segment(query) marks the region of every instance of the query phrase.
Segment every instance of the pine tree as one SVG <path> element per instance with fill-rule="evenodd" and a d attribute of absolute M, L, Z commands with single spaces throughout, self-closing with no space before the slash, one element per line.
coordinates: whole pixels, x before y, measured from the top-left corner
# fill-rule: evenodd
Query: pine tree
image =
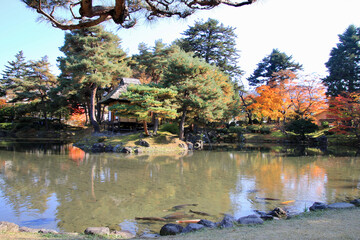
<path fill-rule="evenodd" d="M 62 87 L 62 91 L 67 94 L 70 98 L 77 99 L 86 103 L 88 107 L 88 115 L 95 132 L 101 131 L 95 116 L 95 110 L 98 88 L 108 87 L 119 82 L 119 78 L 130 76 L 131 71 L 128 65 L 128 60 L 126 55 L 123 50 L 119 47 L 120 39 L 115 35 L 109 32 L 104 31 L 103 27 L 98 26 L 86 29 L 75 30 L 65 34 L 65 45 L 60 49 L 66 56 L 59 59 L 61 74 L 60 79 Z"/>
<path fill-rule="evenodd" d="M 173 86 L 178 91 L 177 100 L 179 107 L 178 111 L 180 116 L 179 129 L 179 138 L 184 140 L 184 130 L 185 122 L 191 123 L 195 121 L 205 123 L 216 121 L 222 119 L 229 106 L 226 102 L 225 97 L 228 90 L 230 95 L 236 91 L 231 90 L 232 84 L 228 86 L 221 84 L 223 83 L 220 71 L 209 64 L 200 59 L 195 57 L 191 54 L 183 51 L 177 51 L 170 56 L 168 69 L 165 74 L 163 84 L 168 87 Z"/>
<path fill-rule="evenodd" d="M 352 93 L 360 90 L 360 28 L 356 28 L 354 25 L 350 25 L 343 34 L 339 35 L 340 44 L 339 42 L 336 47 L 331 50 L 330 57 L 327 63 L 325 64 L 328 70 L 329 74 L 326 78 L 323 79 L 323 83 L 327 86 L 327 94 L 331 96 L 337 96 L 345 92 Z"/>
<path fill-rule="evenodd" d="M 194 56 L 204 59 L 208 63 L 212 64 L 216 66 L 235 80 L 240 78 L 242 72 L 237 64 L 239 57 L 239 52 L 236 48 L 236 39 L 235 28 L 231 27 L 227 27 L 221 24 L 217 20 L 209 18 L 206 22 L 199 21 L 195 23 L 195 25 L 191 27 L 182 34 L 186 37 L 176 40 L 176 44 L 180 46 L 185 52 L 194 52 Z"/>
<path fill-rule="evenodd" d="M 7 96 L 8 94 L 11 99 L 15 98 L 16 90 L 15 90 L 18 85 L 26 78 L 28 70 L 28 64 L 26 60 L 22 51 L 18 51 L 20 52 L 15 55 L 15 60 L 13 61 L 8 61 L 8 65 L 5 66 L 5 70 L 3 72 L 2 77 L 0 80 L 0 85 Z"/>
<path fill-rule="evenodd" d="M 175 103 L 174 103 L 177 93 L 178 92 L 170 88 L 165 88 L 161 86 L 153 84 L 147 85 L 130 85 L 125 93 L 121 95 L 121 98 L 129 100 L 130 104 L 116 104 L 109 108 L 109 110 L 114 111 L 116 115 L 135 117 L 139 120 L 143 120 L 144 126 L 145 134 L 149 135 L 147 128 L 147 122 L 151 120 L 151 114 L 155 119 L 154 134 L 156 135 L 158 127 L 158 118 L 165 119 L 175 119 L 177 116 L 177 107 Z"/>
<path fill-rule="evenodd" d="M 302 70 L 302 65 L 293 61 L 292 56 L 288 56 L 283 52 L 281 52 L 277 49 L 273 49 L 270 55 L 266 56 L 260 63 L 258 63 L 257 67 L 252 75 L 248 78 L 249 86 L 259 86 L 264 84 L 268 84 L 270 83 L 274 73 L 280 72 L 282 70 L 289 70 L 295 72 L 298 70 Z"/>

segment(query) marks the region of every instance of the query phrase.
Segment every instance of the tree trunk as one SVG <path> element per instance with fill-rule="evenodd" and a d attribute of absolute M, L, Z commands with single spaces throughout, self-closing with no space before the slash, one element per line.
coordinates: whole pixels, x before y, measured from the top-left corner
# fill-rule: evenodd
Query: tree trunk
<path fill-rule="evenodd" d="M 157 116 L 158 115 L 154 113 L 154 121 L 153 134 L 156 135 L 158 130 L 159 124 L 159 120 Z"/>
<path fill-rule="evenodd" d="M 95 104 L 96 99 L 97 85 L 93 83 L 90 88 L 90 92 L 91 94 L 90 98 L 89 115 L 90 122 L 93 127 L 95 133 L 96 132 L 100 132 L 100 127 L 97 121 L 96 122 L 95 112 L 95 108 L 96 102 Z"/>
<path fill-rule="evenodd" d="M 143 122 L 143 124 L 145 135 L 149 136 L 148 128 L 147 127 L 147 123 L 145 119 Z"/>
<path fill-rule="evenodd" d="M 48 123 L 47 114 L 46 103 L 43 99 L 42 97 L 41 101 L 43 106 L 43 111 L 44 119 L 45 129 L 48 130 Z"/>
<path fill-rule="evenodd" d="M 185 136 L 184 135 L 184 128 L 186 116 L 186 106 L 185 108 L 184 106 L 183 111 L 180 123 L 179 124 L 179 136 L 180 140 L 184 140 Z"/>

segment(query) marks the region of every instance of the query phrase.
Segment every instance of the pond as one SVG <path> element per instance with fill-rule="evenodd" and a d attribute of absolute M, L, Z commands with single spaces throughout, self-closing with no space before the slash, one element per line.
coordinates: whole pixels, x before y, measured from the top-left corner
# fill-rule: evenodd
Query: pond
<path fill-rule="evenodd" d="M 138 217 L 168 217 L 170 222 L 175 222 L 183 214 L 188 219 L 199 219 L 203 218 L 214 221 L 220 220 L 225 212 L 238 217 L 253 214 L 253 210 L 269 211 L 279 206 L 294 211 L 303 211 L 312 205 L 313 201 L 332 202 L 360 197 L 360 158 L 355 157 L 313 156 L 289 156 L 261 148 L 255 151 L 247 149 L 226 151 L 199 151 L 184 155 L 144 154 L 140 155 L 108 154 L 89 154 L 71 145 L 48 143 L 29 144 L 19 143 L 1 143 L 0 148 L 0 221 L 7 221 L 33 228 L 48 228 L 66 232 L 82 232 L 89 226 L 108 226 L 130 231 L 139 235 L 148 234 L 159 231 L 164 222 L 154 222 L 134 219 Z M 203 216 L 189 211 L 208 213 L 211 216 Z M 189 203 L 190 206 L 172 207 Z"/>

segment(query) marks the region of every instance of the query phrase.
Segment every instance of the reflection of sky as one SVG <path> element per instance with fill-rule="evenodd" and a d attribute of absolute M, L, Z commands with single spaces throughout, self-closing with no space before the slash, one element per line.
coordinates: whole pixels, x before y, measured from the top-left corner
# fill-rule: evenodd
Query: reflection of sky
<path fill-rule="evenodd" d="M 255 189 L 255 181 L 254 179 L 244 178 L 244 176 L 239 175 L 238 178 L 236 185 L 236 189 L 234 191 L 229 193 L 231 204 L 232 202 L 233 213 L 236 219 L 237 218 L 255 213 L 252 210 L 252 205 L 249 199 L 249 193 L 253 192 Z"/>

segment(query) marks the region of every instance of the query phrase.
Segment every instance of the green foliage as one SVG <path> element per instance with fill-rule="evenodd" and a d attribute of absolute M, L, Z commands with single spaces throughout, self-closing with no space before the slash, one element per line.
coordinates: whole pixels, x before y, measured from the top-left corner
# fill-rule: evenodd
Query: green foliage
<path fill-rule="evenodd" d="M 110 107 L 109 110 L 114 111 L 116 115 L 127 116 L 132 117 L 136 117 L 140 120 L 144 120 L 149 121 L 151 116 L 150 114 L 151 112 L 157 115 L 157 117 L 167 119 L 173 119 L 177 117 L 177 107 L 174 103 L 175 98 L 178 92 L 169 88 L 164 88 L 158 85 L 130 85 L 125 93 L 120 96 L 120 98 L 126 99 L 130 102 L 127 104 L 117 104 Z"/>
<path fill-rule="evenodd" d="M 271 131 L 270 127 L 264 126 L 262 126 L 259 130 L 261 134 L 270 134 L 271 132 Z"/>
<path fill-rule="evenodd" d="M 256 133 L 259 132 L 260 128 L 259 126 L 255 125 L 248 125 L 246 128 L 247 131 L 252 133 Z"/>
<path fill-rule="evenodd" d="M 238 126 L 230 126 L 228 130 L 228 132 L 233 133 L 244 133 L 246 130 L 246 128 Z"/>
<path fill-rule="evenodd" d="M 179 134 L 179 128 L 178 124 L 174 123 L 166 123 L 162 125 L 161 124 L 160 129 L 161 131 L 165 131 L 169 132 L 173 134 Z"/>
<path fill-rule="evenodd" d="M 237 64 L 239 57 L 239 52 L 236 48 L 236 39 L 235 28 L 229 26 L 226 27 L 217 20 L 209 18 L 206 22 L 200 21 L 196 22 L 195 25 L 191 27 L 182 34 L 186 37 L 177 40 L 176 43 L 178 45 L 187 52 L 193 52 L 195 57 L 203 58 L 208 63 L 215 65 L 222 71 L 234 78 L 238 78 L 241 76 L 242 72 Z"/>
<path fill-rule="evenodd" d="M 107 138 L 106 136 L 102 136 L 100 137 L 99 137 L 97 141 L 100 142 L 98 143 L 104 142 L 108 139 Z"/>
<path fill-rule="evenodd" d="M 328 121 L 325 121 L 321 122 L 322 129 L 323 128 L 329 128 L 329 122 Z"/>
<path fill-rule="evenodd" d="M 267 84 L 273 76 L 273 74 L 282 70 L 289 70 L 294 71 L 302 69 L 302 65 L 293 61 L 292 56 L 288 56 L 283 52 L 281 52 L 277 49 L 273 49 L 272 53 L 264 58 L 260 63 L 258 63 L 257 67 L 252 75 L 248 79 L 250 86 L 257 86 Z"/>
<path fill-rule="evenodd" d="M 286 130 L 289 131 L 293 132 L 302 136 L 305 136 L 305 134 L 310 133 L 312 133 L 318 130 L 318 126 L 310 120 L 302 119 L 297 119 L 299 120 L 294 120 L 290 122 L 290 123 L 286 125 Z"/>
<path fill-rule="evenodd" d="M 354 25 L 350 25 L 343 34 L 339 35 L 340 44 L 339 42 L 336 47 L 331 50 L 330 57 L 327 63 L 325 64 L 328 70 L 329 74 L 326 78 L 322 79 L 324 84 L 327 86 L 327 94 L 332 96 L 336 96 L 344 92 L 352 93 L 360 90 L 360 83 L 359 79 L 360 73 L 360 28 L 356 28 Z"/>
<path fill-rule="evenodd" d="M 11 130 L 13 128 L 13 124 L 11 123 L 0 123 L 0 129 L 5 130 Z"/>

